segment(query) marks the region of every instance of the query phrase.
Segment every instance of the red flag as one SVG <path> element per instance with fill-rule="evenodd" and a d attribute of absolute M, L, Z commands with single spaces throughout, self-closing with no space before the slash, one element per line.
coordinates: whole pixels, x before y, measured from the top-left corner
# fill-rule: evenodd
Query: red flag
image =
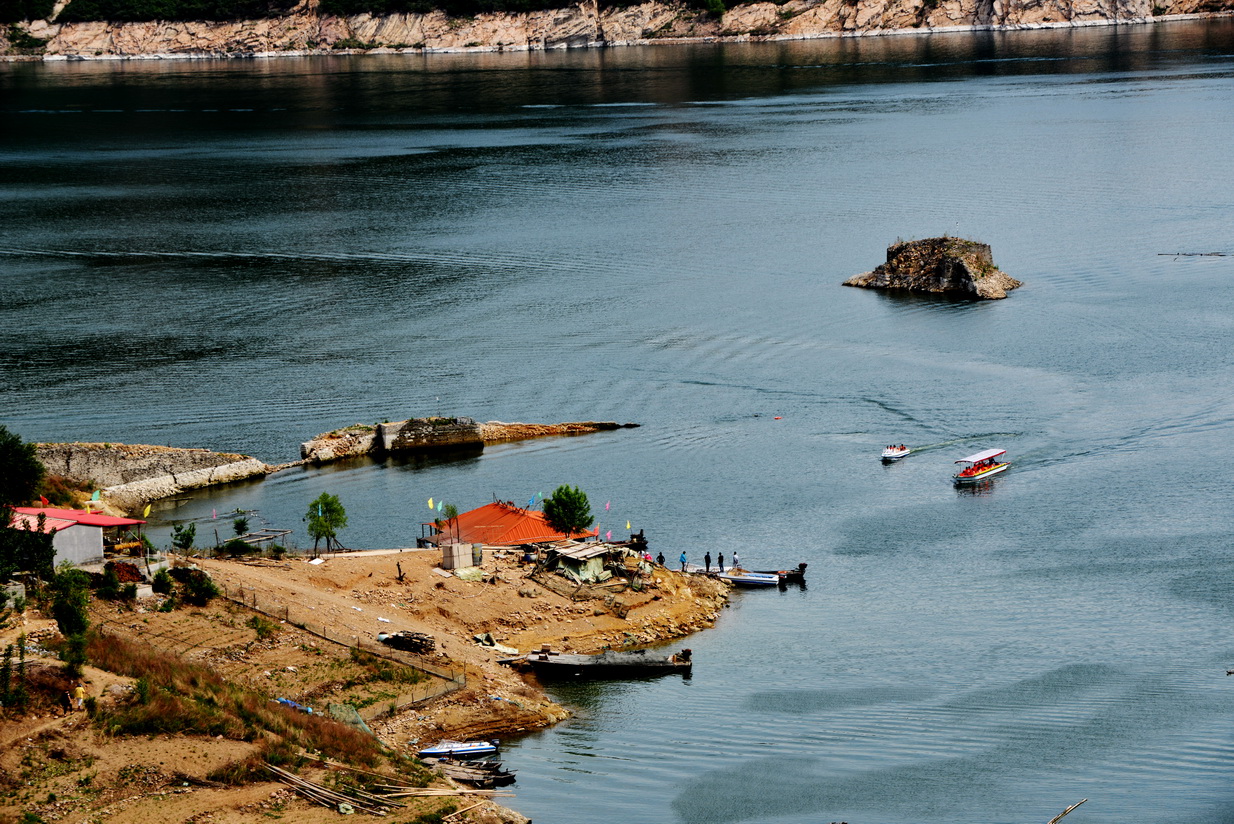
<path fill-rule="evenodd" d="M 49 500 L 45 497 L 41 495 L 40 494 L 40 499 L 41 503 L 45 506 L 49 504 Z"/>

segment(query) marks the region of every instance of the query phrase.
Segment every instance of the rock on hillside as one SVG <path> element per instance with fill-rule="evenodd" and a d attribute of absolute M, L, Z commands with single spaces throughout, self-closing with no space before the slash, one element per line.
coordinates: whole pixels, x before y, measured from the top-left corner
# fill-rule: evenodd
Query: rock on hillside
<path fill-rule="evenodd" d="M 1005 274 L 994 265 L 989 245 L 959 238 L 942 237 L 906 242 L 899 242 L 888 247 L 886 262 L 873 270 L 850 278 L 843 285 L 871 288 L 904 290 L 975 299 L 999 299 L 1007 297 L 1007 291 L 1019 287 L 1021 282 Z"/>
<path fill-rule="evenodd" d="M 320 13 L 318 0 L 302 0 L 286 14 L 263 19 L 223 21 L 159 21 L 55 23 L 53 19 L 26 21 L 14 28 L 0 29 L 0 55 L 96 57 L 159 55 L 244 56 L 258 54 L 327 53 L 337 47 L 351 50 L 436 51 L 498 50 L 515 51 L 708 40 L 799 39 L 874 32 L 943 30 L 961 28 L 1024 28 L 1142 22 L 1166 16 L 1230 11 L 1234 0 L 1027 0 L 1007 3 L 978 0 L 794 0 L 740 4 L 718 17 L 683 2 L 647 2 L 635 5 L 603 5 L 587 0 L 544 11 L 486 13 L 454 18 L 442 12 L 334 16 Z"/>

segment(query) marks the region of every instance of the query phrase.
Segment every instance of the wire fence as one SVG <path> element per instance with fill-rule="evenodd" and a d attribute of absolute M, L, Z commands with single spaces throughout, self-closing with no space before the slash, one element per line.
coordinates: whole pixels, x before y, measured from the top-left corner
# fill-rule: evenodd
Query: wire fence
<path fill-rule="evenodd" d="M 374 640 L 365 639 L 358 635 L 339 632 L 321 624 L 310 621 L 307 616 L 287 604 L 264 599 L 255 590 L 229 587 L 216 582 L 224 598 L 252 610 L 288 623 L 325 640 L 364 652 L 417 670 L 431 676 L 428 680 L 412 686 L 410 691 L 399 694 L 393 698 L 358 710 L 359 715 L 367 721 L 396 713 L 406 707 L 433 699 L 460 689 L 467 685 L 467 671 L 465 667 L 442 667 L 417 655 L 392 648 Z"/>

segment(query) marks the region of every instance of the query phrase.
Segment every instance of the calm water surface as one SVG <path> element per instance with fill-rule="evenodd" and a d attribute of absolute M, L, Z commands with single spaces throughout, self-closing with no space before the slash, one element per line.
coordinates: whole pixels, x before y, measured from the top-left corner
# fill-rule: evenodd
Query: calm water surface
<path fill-rule="evenodd" d="M 537 54 L 0 66 L 0 422 L 30 440 L 148 442 L 243 452 L 272 462 L 294 458 L 300 441 L 337 426 L 436 413 L 526 421 L 637 420 L 642 429 L 504 446 L 454 460 L 355 462 L 165 501 L 152 516 L 155 536 L 190 518 L 209 536 L 212 513 L 252 508 L 267 525 L 299 529 L 307 502 L 324 490 L 341 495 L 352 521 L 343 538 L 352 547 L 411 546 L 430 495 L 465 508 L 581 484 L 606 530 L 642 529 L 665 555 L 739 552 L 752 566 L 810 563 L 809 589 L 738 594 L 715 629 L 693 638 L 694 677 L 558 689 L 574 720 L 507 745 L 506 761 L 520 771 L 513 806 L 541 822 L 939 822 L 1042 822 L 1084 796 L 1091 800 L 1067 822 L 1234 822 L 1234 665 L 1231 464 L 1219 458 L 1234 435 L 1234 261 L 1161 254 L 1234 251 L 1234 25 L 1228 21 L 1098 30 Z M 1027 284 L 1007 301 L 975 304 L 892 297 L 838 285 L 881 261 L 889 242 L 947 232 L 992 243 L 997 264 Z M 1014 469 L 973 494 L 947 483 L 954 459 L 992 445 L 1009 449 Z M 881 467 L 876 453 L 892 440 L 922 447 L 903 463 Z"/>

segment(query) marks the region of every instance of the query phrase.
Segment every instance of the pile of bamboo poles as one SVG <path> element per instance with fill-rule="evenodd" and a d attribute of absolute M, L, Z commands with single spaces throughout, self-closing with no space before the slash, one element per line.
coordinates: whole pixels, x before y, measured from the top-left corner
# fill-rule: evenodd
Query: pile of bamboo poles
<path fill-rule="evenodd" d="M 356 811 L 378 816 L 384 816 L 388 808 L 406 806 L 359 790 L 353 790 L 354 795 L 345 795 L 334 791 L 320 784 L 308 780 L 273 765 L 265 764 L 265 768 L 278 779 L 306 798 L 327 807 L 339 809 L 341 805 L 347 805 Z"/>

